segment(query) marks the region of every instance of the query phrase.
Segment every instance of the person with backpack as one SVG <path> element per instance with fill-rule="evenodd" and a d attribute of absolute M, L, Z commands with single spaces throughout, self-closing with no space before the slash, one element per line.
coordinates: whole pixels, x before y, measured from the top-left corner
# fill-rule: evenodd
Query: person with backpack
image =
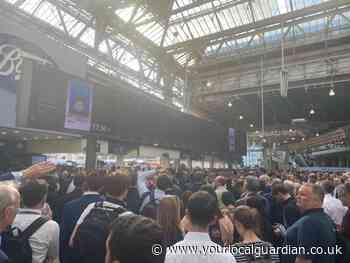
<path fill-rule="evenodd" d="M 20 195 L 18 191 L 14 187 L 6 185 L 0 185 L 0 236 L 8 227 L 8 226 L 12 224 L 20 205 Z M 3 251 L 3 248 L 1 245 L 0 250 L 0 263 L 8 263 L 10 262 L 7 254 Z M 2 245 L 4 243 L 0 243 Z"/>
<path fill-rule="evenodd" d="M 154 219 L 158 218 L 157 217 L 157 213 L 159 205 L 159 201 L 165 196 L 168 189 L 172 187 L 172 183 L 169 177 L 165 175 L 159 176 L 155 179 L 155 171 L 148 171 L 144 172 L 138 174 L 138 189 L 141 197 L 140 200 L 140 206 L 139 213 L 144 216 Z"/>
<path fill-rule="evenodd" d="M 242 206 L 235 207 L 234 214 L 234 223 L 237 230 L 240 236 L 242 241 L 233 245 L 232 250 L 235 257 L 237 263 L 275 263 L 279 263 L 279 255 L 266 253 L 272 245 L 269 243 L 261 240 L 258 236 L 256 232 L 257 223 L 255 215 L 253 209 L 247 206 Z M 259 249 L 250 250 L 251 247 L 258 248 L 264 253 L 255 254 Z"/>
<path fill-rule="evenodd" d="M 106 255 L 106 249 L 105 245 L 108 235 L 110 226 L 112 223 L 119 215 L 127 213 L 133 213 L 127 211 L 125 201 L 130 183 L 130 176 L 117 174 L 105 178 L 104 188 L 106 196 L 104 201 L 92 203 L 88 205 L 78 220 L 73 232 L 69 243 L 72 248 L 76 249 L 76 253 L 79 253 L 81 263 L 103 263 Z"/>
<path fill-rule="evenodd" d="M 103 177 L 91 176 L 84 176 L 83 192 L 82 196 L 65 204 L 63 210 L 60 225 L 60 262 L 65 263 L 80 263 L 80 260 L 77 254 L 73 249 L 69 247 L 69 241 L 77 221 L 87 206 L 92 203 L 98 202 L 103 200 L 103 196 L 101 196 L 100 191 L 103 185 Z"/>
<path fill-rule="evenodd" d="M 48 219 L 42 215 L 42 209 L 46 201 L 48 190 L 48 186 L 46 182 L 34 179 L 26 182 L 21 186 L 20 191 L 22 199 L 22 207 L 19 211 L 12 225 L 12 229 L 3 238 L 2 242 L 5 250 L 13 263 L 41 263 L 52 262 L 59 256 L 59 225 L 54 221 Z"/>

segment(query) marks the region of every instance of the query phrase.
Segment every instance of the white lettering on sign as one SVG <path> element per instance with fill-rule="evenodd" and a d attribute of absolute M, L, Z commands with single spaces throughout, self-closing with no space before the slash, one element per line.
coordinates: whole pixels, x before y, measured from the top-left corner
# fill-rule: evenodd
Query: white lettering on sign
<path fill-rule="evenodd" d="M 20 68 L 23 63 L 22 50 L 12 45 L 4 44 L 0 46 L 0 76 L 8 76 L 12 74 L 15 74 L 15 80 L 19 80 L 22 72 Z"/>

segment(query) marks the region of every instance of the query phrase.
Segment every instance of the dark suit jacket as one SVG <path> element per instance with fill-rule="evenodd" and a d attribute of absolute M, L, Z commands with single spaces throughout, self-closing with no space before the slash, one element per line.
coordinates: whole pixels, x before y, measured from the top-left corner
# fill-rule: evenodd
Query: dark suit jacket
<path fill-rule="evenodd" d="M 83 195 L 83 193 L 82 189 L 78 188 L 77 187 L 74 191 L 68 194 L 65 194 L 59 198 L 58 199 L 56 202 L 56 217 L 54 217 L 54 220 L 60 224 L 62 218 L 64 206 L 71 201 L 75 200 L 79 198 Z"/>
<path fill-rule="evenodd" d="M 0 249 L 0 263 L 9 263 L 9 260 L 5 253 Z"/>
<path fill-rule="evenodd" d="M 91 203 L 102 201 L 104 197 L 94 194 L 89 195 L 84 195 L 77 199 L 67 203 L 64 207 L 61 220 L 60 231 L 60 257 L 61 263 L 79 263 L 79 258 L 77 258 L 77 253 L 69 247 L 69 240 L 72 233 L 74 229 L 76 223 L 80 216 L 87 206 Z"/>

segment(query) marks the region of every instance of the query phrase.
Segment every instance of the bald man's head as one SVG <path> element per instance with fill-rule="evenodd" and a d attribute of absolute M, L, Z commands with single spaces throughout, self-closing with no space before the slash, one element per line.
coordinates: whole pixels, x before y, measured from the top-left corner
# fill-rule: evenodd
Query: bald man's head
<path fill-rule="evenodd" d="M 4 185 L 0 185 L 0 232 L 7 228 L 13 221 L 16 215 L 18 209 L 20 205 L 20 195 L 17 189 L 11 186 Z"/>

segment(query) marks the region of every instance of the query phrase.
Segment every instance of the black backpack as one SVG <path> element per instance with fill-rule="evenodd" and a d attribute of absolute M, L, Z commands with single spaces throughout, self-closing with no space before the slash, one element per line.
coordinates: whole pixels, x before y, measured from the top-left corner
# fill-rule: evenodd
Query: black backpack
<path fill-rule="evenodd" d="M 144 202 L 144 201 L 149 195 L 150 200 L 149 201 L 146 205 L 142 207 L 142 210 L 140 210 L 140 214 L 143 216 L 154 219 L 155 220 L 157 219 L 159 203 L 155 198 L 155 193 L 154 191 L 150 191 L 145 193 L 141 196 L 141 202 L 140 200 L 141 207 Z"/>
<path fill-rule="evenodd" d="M 39 217 L 41 218 L 36 219 L 33 223 L 22 232 L 21 230 L 15 227 L 10 229 L 9 231 L 3 233 L 2 236 L 1 248 L 9 258 L 11 263 L 32 263 L 32 249 L 29 242 L 29 238 L 47 222 L 50 221 L 43 217 Z"/>
<path fill-rule="evenodd" d="M 82 259 L 82 262 L 93 262 L 95 263 L 104 262 L 106 252 L 105 243 L 107 239 L 110 229 L 110 227 L 114 220 L 121 214 L 127 211 L 126 209 L 121 206 L 117 208 L 105 206 L 104 207 L 103 202 L 97 202 L 84 221 L 79 227 L 76 235 L 74 241 L 74 247 L 77 251 Z"/>

